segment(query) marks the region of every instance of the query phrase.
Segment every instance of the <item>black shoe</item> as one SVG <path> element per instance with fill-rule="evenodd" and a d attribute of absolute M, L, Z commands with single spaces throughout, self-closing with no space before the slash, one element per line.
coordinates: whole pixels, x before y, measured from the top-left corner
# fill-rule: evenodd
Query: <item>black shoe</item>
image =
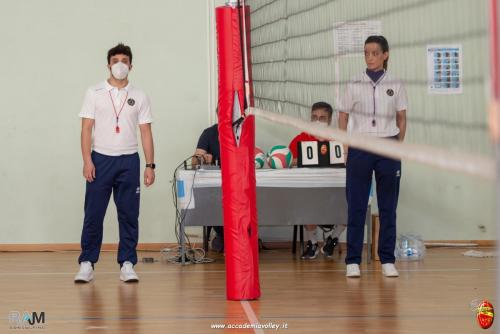
<path fill-rule="evenodd" d="M 211 243 L 211 246 L 212 250 L 217 251 L 215 252 L 222 253 L 224 250 L 224 241 L 223 236 L 219 235 L 221 234 L 216 234 L 214 238 Z"/>
<path fill-rule="evenodd" d="M 333 240 L 331 236 L 329 236 L 326 241 L 324 245 L 321 249 L 321 253 L 325 255 L 327 258 L 331 258 L 333 255 L 334 250 L 338 243 L 338 238 L 333 238 Z"/>
<path fill-rule="evenodd" d="M 319 248 L 317 243 L 314 244 L 309 240 L 307 243 L 306 249 L 305 250 L 301 257 L 301 259 L 307 260 L 311 260 L 316 258 L 319 253 Z"/>

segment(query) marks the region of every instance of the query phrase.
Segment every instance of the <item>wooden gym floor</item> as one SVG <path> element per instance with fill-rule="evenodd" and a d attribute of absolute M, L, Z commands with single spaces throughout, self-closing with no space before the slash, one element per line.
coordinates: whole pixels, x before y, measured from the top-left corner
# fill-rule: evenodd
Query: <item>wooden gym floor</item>
<path fill-rule="evenodd" d="M 494 303 L 495 258 L 469 258 L 462 255 L 465 249 L 429 249 L 425 261 L 417 263 L 397 263 L 401 276 L 395 279 L 383 278 L 379 263 L 363 264 L 361 279 L 345 279 L 343 259 L 338 256 L 333 260 L 325 260 L 320 256 L 317 260 L 305 262 L 291 255 L 290 250 L 269 250 L 261 252 L 261 278 L 262 296 L 259 301 L 237 302 L 225 300 L 225 278 L 223 256 L 208 254 L 218 260 L 214 263 L 182 266 L 158 262 L 147 264 L 139 263 L 136 268 L 141 280 L 138 284 L 126 284 L 119 281 L 119 271 L 115 252 L 103 252 L 96 267 L 94 283 L 81 285 L 72 283 L 77 267 L 77 252 L 40 253 L 0 253 L 0 315 L 3 320 L 0 324 L 0 333 L 21 332 L 10 328 L 8 317 L 12 311 L 45 312 L 45 327 L 27 332 L 44 333 L 296 333 L 484 333 L 477 324 L 469 305 L 473 299 L 487 297 Z M 243 325 L 257 320 L 262 324 L 287 325 L 287 329 L 211 329 L 212 325 L 222 324 Z M 161 259 L 158 252 L 139 252 L 139 258 L 150 256 Z"/>

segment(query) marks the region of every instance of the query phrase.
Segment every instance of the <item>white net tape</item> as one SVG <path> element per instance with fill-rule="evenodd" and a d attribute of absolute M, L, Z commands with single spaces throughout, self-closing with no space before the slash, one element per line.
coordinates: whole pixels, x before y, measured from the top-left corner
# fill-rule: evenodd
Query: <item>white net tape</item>
<path fill-rule="evenodd" d="M 334 139 L 347 145 L 373 153 L 389 157 L 394 159 L 407 160 L 416 162 L 439 168 L 444 170 L 468 174 L 488 180 L 496 180 L 495 163 L 494 159 L 474 154 L 452 151 L 430 146 L 417 144 L 410 144 L 402 142 L 360 134 L 349 134 L 345 131 L 330 127 L 326 128 L 316 125 L 314 123 L 293 117 L 256 108 L 249 108 L 248 113 L 260 118 L 273 122 L 294 127 L 295 128 L 321 138 Z"/>

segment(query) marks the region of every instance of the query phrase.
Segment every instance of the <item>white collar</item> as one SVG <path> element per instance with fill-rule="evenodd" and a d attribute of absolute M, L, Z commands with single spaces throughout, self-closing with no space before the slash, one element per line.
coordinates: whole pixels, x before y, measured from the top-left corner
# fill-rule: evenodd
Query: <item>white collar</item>
<path fill-rule="evenodd" d="M 125 87 L 118 89 L 118 88 L 113 86 L 110 84 L 109 83 L 107 79 L 104 82 L 105 87 L 107 91 L 110 91 L 114 89 L 120 90 L 124 89 L 122 90 L 128 91 L 130 88 L 130 80 L 128 83 Z"/>

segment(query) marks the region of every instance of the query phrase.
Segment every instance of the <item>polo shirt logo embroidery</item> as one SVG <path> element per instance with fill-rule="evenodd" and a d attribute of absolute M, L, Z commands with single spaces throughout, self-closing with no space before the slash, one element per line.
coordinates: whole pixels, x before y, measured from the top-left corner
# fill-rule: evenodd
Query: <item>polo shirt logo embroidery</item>
<path fill-rule="evenodd" d="M 133 98 L 129 98 L 127 102 L 130 106 L 134 106 L 135 104 L 135 100 Z"/>
<path fill-rule="evenodd" d="M 392 89 L 388 89 L 386 93 L 387 93 L 387 95 L 392 97 L 394 95 L 394 91 Z"/>

